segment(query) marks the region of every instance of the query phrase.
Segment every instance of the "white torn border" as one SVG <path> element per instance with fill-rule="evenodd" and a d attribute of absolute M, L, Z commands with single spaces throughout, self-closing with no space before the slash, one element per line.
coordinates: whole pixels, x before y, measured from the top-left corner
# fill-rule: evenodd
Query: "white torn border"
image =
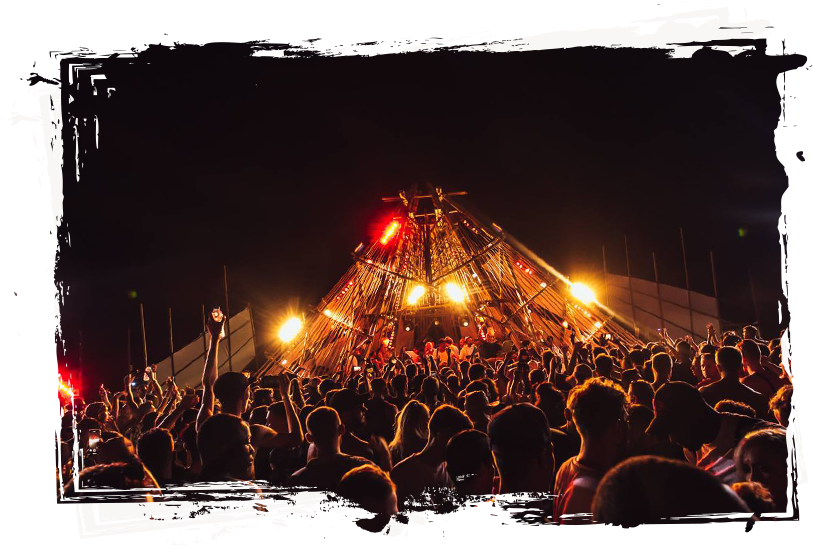
<path fill-rule="evenodd" d="M 745 20 L 739 23 L 731 23 L 731 10 L 727 5 L 722 7 L 694 10 L 663 16 L 633 21 L 627 26 L 622 25 L 606 29 L 589 29 L 585 27 L 569 30 L 560 30 L 508 40 L 494 41 L 496 35 L 490 30 L 423 44 L 411 44 L 411 38 L 400 38 L 390 44 L 384 43 L 367 46 L 346 47 L 328 51 L 329 54 L 352 53 L 367 53 L 383 46 L 399 46 L 385 54 L 450 51 L 503 53 L 589 47 L 617 48 L 658 49 L 668 50 L 668 56 L 675 58 L 687 58 L 703 47 L 702 43 L 753 38 L 770 31 L 770 22 L 766 19 L 748 19 L 748 9 L 744 8 Z M 713 45 L 711 49 L 726 52 L 733 56 L 742 53 L 742 46 Z M 648 34 L 640 34 L 641 24 L 660 23 L 656 31 Z M 482 43 L 469 46 L 458 46 L 461 42 L 474 39 Z M 702 45 L 683 45 L 693 43 Z"/>
<path fill-rule="evenodd" d="M 631 22 L 631 26 L 620 26 L 607 29 L 590 29 L 562 30 L 492 43 L 493 35 L 487 31 L 426 44 L 407 45 L 387 53 L 403 53 L 444 51 L 492 52 L 514 52 L 587 47 L 658 49 L 670 50 L 670 58 L 687 58 L 704 46 L 686 44 L 756 37 L 770 30 L 770 22 L 764 19 L 749 20 L 745 9 L 746 21 L 732 26 L 728 6 L 694 11 Z M 265 517 L 256 507 L 256 503 L 270 505 L 271 514 L 286 514 L 307 512 L 308 506 L 328 499 L 326 494 L 300 493 L 288 505 L 273 498 L 252 501 L 253 508 L 216 511 L 212 502 L 180 501 L 176 503 L 76 503 L 77 522 L 80 538 L 106 536 L 176 528 L 192 528 L 204 524 L 216 525 Z M 13 126 L 25 121 L 41 124 L 44 146 L 45 171 L 51 186 L 51 202 L 56 248 L 51 258 L 52 270 L 56 269 L 59 253 L 58 230 L 63 221 L 63 125 L 60 86 L 29 90 L 30 96 L 39 96 L 40 116 L 27 116 L 12 111 L 9 121 Z M 802 440 L 798 414 L 793 413 L 794 428 L 799 436 L 797 447 L 802 486 L 807 483 L 807 471 L 802 452 Z M 54 281 L 54 313 L 61 338 L 60 305 L 64 305 L 62 284 Z M 381 534 L 387 536 L 405 538 L 408 534 L 408 526 L 393 521 Z M 404 512 L 403 516 L 416 525 L 425 525 L 427 512 Z M 657 30 L 649 34 L 640 34 L 640 24 L 661 22 Z M 736 55 L 742 52 L 742 47 L 714 45 L 714 49 Z M 484 44 L 462 47 L 444 47 L 478 37 Z M 224 525 L 212 539 L 225 535 L 234 529 L 249 525 Z M 326 52 L 330 54 L 347 53 L 356 48 L 347 47 Z M 782 340 L 783 366 L 787 360 L 787 341 Z M 96 127 L 96 148 L 99 148 L 99 120 L 94 116 Z M 78 139 L 78 119 L 73 122 L 74 139 Z M 76 175 L 79 181 L 78 141 Z M 286 526 L 283 518 L 275 524 L 281 528 Z M 193 512 L 206 508 L 212 511 L 202 514 Z M 38 185 L 42 189 L 42 177 L 38 175 Z M 78 454 L 78 442 L 74 441 L 74 449 Z M 108 99 L 114 90 L 107 88 Z M 690 19 L 702 19 L 697 25 Z M 34 135 L 34 147 L 40 148 Z M 411 40 L 403 37 L 396 42 Z"/>

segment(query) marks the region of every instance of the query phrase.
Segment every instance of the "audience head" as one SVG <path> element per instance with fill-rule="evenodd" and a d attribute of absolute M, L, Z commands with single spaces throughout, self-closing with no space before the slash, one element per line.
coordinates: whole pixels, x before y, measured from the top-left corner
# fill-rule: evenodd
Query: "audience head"
<path fill-rule="evenodd" d="M 671 376 L 673 364 L 671 356 L 664 352 L 661 352 L 654 355 L 652 359 L 652 367 L 657 379 L 664 380 L 669 380 Z"/>
<path fill-rule="evenodd" d="M 793 389 L 792 385 L 783 385 L 769 401 L 769 407 L 773 413 L 777 422 L 784 427 L 789 426 L 789 419 L 791 411 L 791 401 L 793 393 Z"/>
<path fill-rule="evenodd" d="M 244 374 L 236 372 L 227 372 L 220 375 L 215 382 L 214 387 L 214 395 L 220 401 L 223 408 L 229 411 L 235 410 L 239 415 L 245 413 L 249 398 L 249 380 Z"/>
<path fill-rule="evenodd" d="M 306 441 L 315 445 L 318 450 L 323 453 L 328 452 L 339 452 L 341 436 L 345 433 L 345 429 L 336 410 L 330 407 L 323 406 L 315 409 L 308 415 L 306 422 Z"/>
<path fill-rule="evenodd" d="M 630 458 L 612 468 L 600 482 L 592 503 L 593 518 L 596 522 L 631 527 L 646 523 L 654 523 L 671 518 L 717 513 L 732 513 L 747 512 L 746 506 L 731 490 L 706 471 L 686 463 L 652 456 L 641 456 Z"/>
<path fill-rule="evenodd" d="M 739 496 L 752 512 L 756 514 L 761 514 L 776 511 L 776 506 L 768 489 L 761 484 L 756 482 L 739 482 L 731 485 L 732 490 Z"/>
<path fill-rule="evenodd" d="M 492 494 L 494 473 L 494 463 L 488 436 L 477 430 L 464 430 L 451 438 L 447 446 L 446 453 L 447 471 L 451 478 L 458 493 L 465 496 L 482 495 Z"/>
<path fill-rule="evenodd" d="M 568 396 L 567 409 L 570 414 L 583 443 L 591 443 L 602 442 L 614 447 L 607 450 L 616 450 L 615 458 L 621 458 L 626 447 L 626 440 L 629 399 L 620 386 L 613 382 L 605 379 L 595 378 L 587 381 L 583 384 L 574 388 Z"/>
<path fill-rule="evenodd" d="M 750 406 L 742 402 L 729 399 L 725 399 L 718 402 L 714 407 L 715 411 L 742 415 L 747 416 L 752 418 L 756 418 L 756 411 Z"/>
<path fill-rule="evenodd" d="M 553 449 L 550 428 L 544 412 L 529 403 L 520 403 L 505 408 L 496 414 L 489 423 L 488 432 L 492 452 L 502 480 L 501 491 L 530 492 L 549 489 L 553 478 L 554 470 Z M 513 485 L 505 487 L 509 481 Z"/>
<path fill-rule="evenodd" d="M 716 362 L 714 353 L 703 353 L 701 360 L 701 371 L 704 377 L 705 378 L 714 381 L 719 379 L 721 374 Z"/>
<path fill-rule="evenodd" d="M 787 459 L 788 455 L 785 429 L 779 428 L 771 428 L 751 432 L 745 435 L 736 449 L 734 459 L 738 470 L 744 480 L 750 482 L 757 482 L 763 485 L 769 491 L 778 511 L 784 511 L 787 504 L 787 490 L 788 480 Z"/>
<path fill-rule="evenodd" d="M 174 443 L 172 435 L 168 430 L 160 428 L 155 428 L 144 433 L 139 437 L 137 448 L 137 454 L 143 463 L 156 479 L 160 482 L 171 477 L 174 452 Z"/>
<path fill-rule="evenodd" d="M 610 378 L 612 375 L 614 362 L 610 356 L 606 354 L 599 354 L 594 360 L 596 375 L 600 377 Z"/>
<path fill-rule="evenodd" d="M 692 451 L 698 451 L 706 440 L 700 426 L 709 423 L 710 417 L 717 413 L 705 401 L 696 387 L 684 382 L 667 382 L 658 389 L 654 397 L 654 405 L 655 417 L 646 432 L 656 438 L 669 438 L 672 442 Z"/>
<path fill-rule="evenodd" d="M 336 489 L 337 494 L 357 504 L 362 508 L 372 513 L 390 516 L 398 512 L 396 488 L 389 475 L 377 466 L 371 464 L 367 464 L 351 469 L 341 478 Z"/>
<path fill-rule="evenodd" d="M 471 420 L 460 410 L 450 405 L 445 404 L 438 407 L 432 414 L 429 423 L 429 439 L 445 447 L 451 437 L 461 431 L 473 428 Z"/>
<path fill-rule="evenodd" d="M 726 377 L 739 378 L 742 368 L 743 361 L 741 351 L 733 346 L 728 346 L 726 345 L 717 350 L 715 359 L 718 367 L 722 374 Z"/>
<path fill-rule="evenodd" d="M 566 402 L 564 394 L 559 390 L 550 382 L 539 383 L 535 388 L 536 406 L 543 411 L 551 428 L 558 428 L 564 426 L 566 422 L 565 412 Z"/>

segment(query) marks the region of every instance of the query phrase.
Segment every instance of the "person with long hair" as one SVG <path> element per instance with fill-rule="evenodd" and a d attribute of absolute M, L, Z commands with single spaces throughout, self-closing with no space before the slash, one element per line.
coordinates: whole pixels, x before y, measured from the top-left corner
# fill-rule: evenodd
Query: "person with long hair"
<path fill-rule="evenodd" d="M 396 432 L 393 440 L 389 445 L 393 465 L 422 450 L 425 446 L 429 436 L 428 429 L 430 414 L 427 406 L 416 400 L 410 400 L 396 416 Z"/>

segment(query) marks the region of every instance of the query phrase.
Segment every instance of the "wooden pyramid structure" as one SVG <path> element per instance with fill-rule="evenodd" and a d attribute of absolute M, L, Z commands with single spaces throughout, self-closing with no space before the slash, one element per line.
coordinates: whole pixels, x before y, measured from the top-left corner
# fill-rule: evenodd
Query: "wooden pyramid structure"
<path fill-rule="evenodd" d="M 402 348 L 423 348 L 424 339 L 448 335 L 456 341 L 461 337 L 484 338 L 489 331 L 499 339 L 510 339 L 517 347 L 522 340 L 542 341 L 551 336 L 557 345 L 568 339 L 573 325 L 584 340 L 610 335 L 629 344 L 640 342 L 614 318 L 612 311 L 591 299 L 578 298 L 571 282 L 508 235 L 498 225 L 481 222 L 456 201 L 464 192 L 443 193 L 442 189 L 428 186 L 422 191 L 416 186 L 394 198 L 384 198 L 384 202 L 396 202 L 392 220 L 381 236 L 367 245 L 361 244 L 353 251 L 354 263 L 316 307 L 301 318 L 301 326 L 292 339 L 271 354 L 258 373 L 305 372 L 314 375 L 327 375 L 347 367 L 348 359 L 354 351 L 370 357 L 383 344 L 397 352 Z"/>

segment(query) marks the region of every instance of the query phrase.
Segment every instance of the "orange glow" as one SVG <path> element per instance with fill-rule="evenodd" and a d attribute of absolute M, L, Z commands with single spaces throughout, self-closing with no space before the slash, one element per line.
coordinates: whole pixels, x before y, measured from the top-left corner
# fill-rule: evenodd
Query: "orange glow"
<path fill-rule="evenodd" d="M 398 221 L 394 220 L 388 225 L 380 240 L 380 244 L 387 244 L 390 240 L 398 231 L 401 225 Z"/>

